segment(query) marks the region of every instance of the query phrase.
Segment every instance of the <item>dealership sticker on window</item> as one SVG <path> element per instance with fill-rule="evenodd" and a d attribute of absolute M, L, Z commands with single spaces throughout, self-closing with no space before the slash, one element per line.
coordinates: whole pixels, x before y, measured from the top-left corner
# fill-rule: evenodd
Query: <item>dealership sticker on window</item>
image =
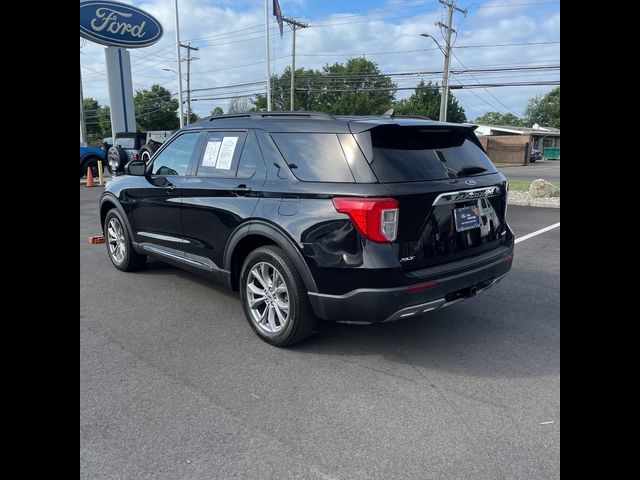
<path fill-rule="evenodd" d="M 226 170 L 230 170 L 235 149 L 239 137 L 225 137 L 222 142 L 219 155 L 218 162 L 216 168 Z"/>
<path fill-rule="evenodd" d="M 215 138 L 209 140 L 207 144 L 203 160 L 203 166 L 210 167 L 216 167 L 218 156 L 222 142 L 220 138 Z"/>

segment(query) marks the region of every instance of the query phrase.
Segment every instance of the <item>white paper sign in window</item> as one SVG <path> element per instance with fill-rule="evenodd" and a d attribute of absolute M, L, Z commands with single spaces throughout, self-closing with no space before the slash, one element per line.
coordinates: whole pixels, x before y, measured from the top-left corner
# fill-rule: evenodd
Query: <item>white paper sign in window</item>
<path fill-rule="evenodd" d="M 224 137 L 222 144 L 220 148 L 219 156 L 216 168 L 226 170 L 230 170 L 232 162 L 235 148 L 239 137 Z"/>
<path fill-rule="evenodd" d="M 216 167 L 218 156 L 222 142 L 220 138 L 215 138 L 208 141 L 205 152 L 202 165 L 208 167 Z"/>

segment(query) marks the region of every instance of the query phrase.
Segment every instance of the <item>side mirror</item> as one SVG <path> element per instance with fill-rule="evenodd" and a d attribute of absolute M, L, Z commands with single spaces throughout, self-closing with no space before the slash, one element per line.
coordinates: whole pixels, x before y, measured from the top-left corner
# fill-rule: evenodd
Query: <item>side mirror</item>
<path fill-rule="evenodd" d="M 140 176 L 144 176 L 146 172 L 147 164 L 143 161 L 130 161 L 125 167 L 125 174 L 129 175 Z"/>

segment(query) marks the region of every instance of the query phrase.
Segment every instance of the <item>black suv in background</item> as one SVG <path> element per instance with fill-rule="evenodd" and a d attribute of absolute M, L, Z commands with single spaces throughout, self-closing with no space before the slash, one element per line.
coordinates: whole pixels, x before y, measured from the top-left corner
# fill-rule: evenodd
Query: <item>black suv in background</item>
<path fill-rule="evenodd" d="M 512 266 L 514 237 L 505 219 L 508 182 L 487 157 L 470 126 L 399 117 L 337 117 L 315 112 L 261 112 L 210 117 L 182 129 L 156 152 L 149 163 L 133 161 L 107 187 L 100 200 L 100 213 L 109 256 L 115 267 L 126 272 L 141 267 L 149 255 L 221 282 L 239 293 L 248 322 L 261 339 L 278 346 L 290 345 L 311 335 L 316 319 L 355 322 L 381 322 L 414 317 L 468 298 L 498 283 Z"/>

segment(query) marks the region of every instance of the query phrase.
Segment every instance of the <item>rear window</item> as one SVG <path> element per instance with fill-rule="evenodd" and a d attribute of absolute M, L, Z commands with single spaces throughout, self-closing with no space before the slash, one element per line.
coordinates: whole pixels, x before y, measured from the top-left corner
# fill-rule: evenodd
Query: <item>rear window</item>
<path fill-rule="evenodd" d="M 357 138 L 364 151 L 369 151 L 371 158 L 368 159 L 379 181 L 386 183 L 445 179 L 497 172 L 493 164 L 483 151 L 469 138 L 465 130 L 396 127 L 394 128 L 375 128 L 363 134 L 358 134 Z"/>
<path fill-rule="evenodd" d="M 135 145 L 136 139 L 134 138 L 118 138 L 115 143 L 116 146 L 119 146 L 124 149 L 132 149 L 136 148 Z"/>
<path fill-rule="evenodd" d="M 348 182 L 353 183 L 354 179 L 346 159 L 337 134 L 293 133 L 274 133 L 272 136 L 279 150 L 295 176 L 300 180 L 305 181 L 328 182 Z"/>

